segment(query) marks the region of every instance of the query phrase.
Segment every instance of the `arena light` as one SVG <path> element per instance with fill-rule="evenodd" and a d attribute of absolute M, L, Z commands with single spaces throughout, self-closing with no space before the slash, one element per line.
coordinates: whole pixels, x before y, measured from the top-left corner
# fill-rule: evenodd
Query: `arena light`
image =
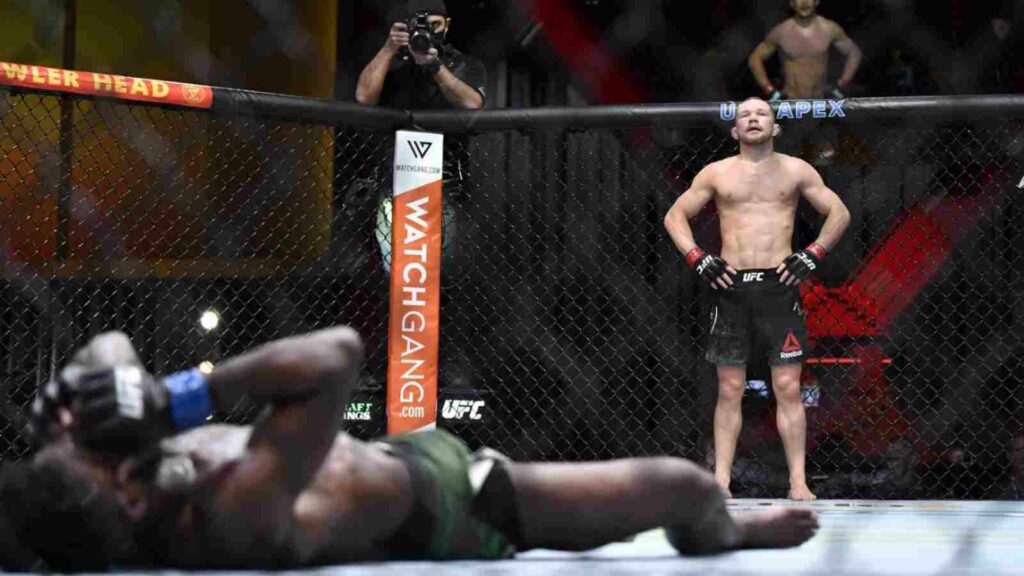
<path fill-rule="evenodd" d="M 203 312 L 199 320 L 199 324 L 204 330 L 208 332 L 212 331 L 218 327 L 220 323 L 220 315 L 215 309 L 208 309 Z"/>
<path fill-rule="evenodd" d="M 200 372 L 204 374 L 208 374 L 212 373 L 214 366 L 213 362 L 208 360 L 204 360 L 198 364 L 198 368 Z"/>

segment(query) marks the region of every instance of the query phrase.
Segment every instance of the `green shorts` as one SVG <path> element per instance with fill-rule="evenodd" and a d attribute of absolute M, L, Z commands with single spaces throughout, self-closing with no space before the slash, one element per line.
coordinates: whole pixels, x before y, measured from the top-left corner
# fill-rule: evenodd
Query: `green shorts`
<path fill-rule="evenodd" d="M 382 546 L 390 558 L 439 560 L 452 559 L 501 559 L 513 557 L 516 550 L 510 539 L 494 527 L 474 517 L 471 512 L 473 501 L 490 471 L 502 458 L 498 453 L 488 450 L 471 452 L 461 440 L 444 430 L 433 430 L 390 437 L 379 441 L 381 447 L 407 464 L 413 482 L 414 504 L 409 520 Z"/>

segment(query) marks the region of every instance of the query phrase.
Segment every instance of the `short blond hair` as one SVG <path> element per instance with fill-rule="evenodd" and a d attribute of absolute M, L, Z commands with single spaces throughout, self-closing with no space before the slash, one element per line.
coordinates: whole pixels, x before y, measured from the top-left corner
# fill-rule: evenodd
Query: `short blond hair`
<path fill-rule="evenodd" d="M 747 98 L 740 102 L 737 106 L 737 118 L 739 109 L 741 107 L 746 103 L 753 100 L 759 101 L 765 103 L 768 107 L 774 122 L 776 120 L 775 111 L 772 107 L 770 103 L 762 98 L 757 96 L 752 96 Z"/>

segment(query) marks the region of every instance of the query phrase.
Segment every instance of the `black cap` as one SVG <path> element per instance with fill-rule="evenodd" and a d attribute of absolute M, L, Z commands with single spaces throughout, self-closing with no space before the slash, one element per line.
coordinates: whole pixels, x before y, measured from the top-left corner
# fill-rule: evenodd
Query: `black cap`
<path fill-rule="evenodd" d="M 448 12 L 444 0 L 408 0 L 407 11 L 407 15 L 411 17 L 417 13 L 424 11 L 431 15 L 438 15 L 448 17 Z"/>

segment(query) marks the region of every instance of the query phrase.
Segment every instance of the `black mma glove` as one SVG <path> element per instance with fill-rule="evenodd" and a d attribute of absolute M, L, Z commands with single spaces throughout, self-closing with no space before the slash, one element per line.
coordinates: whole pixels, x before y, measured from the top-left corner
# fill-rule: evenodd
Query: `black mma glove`
<path fill-rule="evenodd" d="M 119 366 L 114 368 L 70 373 L 66 370 L 61 375 L 61 383 L 73 417 L 72 434 L 77 442 L 97 452 L 125 456 L 144 452 L 173 431 L 168 409 L 168 391 L 142 368 L 135 366 Z"/>
<path fill-rule="evenodd" d="M 780 275 L 780 281 L 788 285 L 796 286 L 813 273 L 817 271 L 824 259 L 827 252 L 824 247 L 816 243 L 812 243 L 802 250 L 788 256 L 779 268 Z"/>
<path fill-rule="evenodd" d="M 731 273 L 727 262 L 718 256 L 707 253 L 697 246 L 687 253 L 686 258 L 688 264 L 703 278 L 710 283 L 713 288 L 719 286 L 726 288 L 731 286 L 731 279 L 727 280 Z"/>
<path fill-rule="evenodd" d="M 50 380 L 40 387 L 29 409 L 29 434 L 32 441 L 36 446 L 42 446 L 59 436 L 63 429 L 63 424 L 60 417 L 60 410 L 66 407 L 66 399 L 59 381 L 55 380 Z"/>
<path fill-rule="evenodd" d="M 160 380 L 155 379 L 142 368 L 135 366 L 119 366 L 113 369 L 82 372 L 62 376 L 61 383 L 69 400 L 74 422 L 71 432 L 79 443 L 99 452 L 120 455 L 136 454 L 151 448 L 163 438 L 176 432 L 202 424 L 212 412 L 212 401 L 203 376 L 197 369 L 170 375 Z"/>

